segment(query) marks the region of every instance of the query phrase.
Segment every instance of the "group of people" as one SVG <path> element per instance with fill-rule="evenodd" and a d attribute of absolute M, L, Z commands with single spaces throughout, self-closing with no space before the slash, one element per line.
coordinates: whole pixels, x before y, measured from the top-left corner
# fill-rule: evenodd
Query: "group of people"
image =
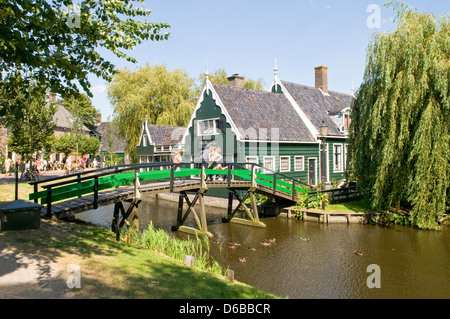
<path fill-rule="evenodd" d="M 79 168 L 85 169 L 88 168 L 97 168 L 98 164 L 97 160 L 94 158 L 93 162 L 89 157 L 87 158 L 81 157 L 76 166 Z M 71 172 L 73 165 L 71 157 L 70 156 L 68 157 L 63 159 L 62 162 L 62 167 L 63 167 Z"/>
<path fill-rule="evenodd" d="M 34 159 L 29 161 L 24 164 L 20 164 L 24 165 L 24 169 L 33 169 L 37 171 L 40 176 L 47 168 L 48 163 L 46 160 L 39 157 L 35 161 Z M 10 176 L 13 172 L 14 168 L 14 164 L 11 158 L 10 159 L 8 155 L 5 158 L 4 168 L 5 170 L 5 175 Z M 19 170 L 21 170 L 20 165 L 19 166 Z"/>
<path fill-rule="evenodd" d="M 73 165 L 72 161 L 70 157 L 64 158 L 60 161 L 49 161 L 39 156 L 36 160 L 32 160 L 25 163 L 25 169 L 35 169 L 40 176 L 44 172 L 50 170 L 55 170 L 63 168 L 66 169 L 71 170 Z M 95 158 L 91 162 L 90 158 L 86 158 L 82 157 L 78 163 L 78 167 L 84 168 L 97 168 L 98 164 L 97 160 Z M 13 172 L 14 168 L 14 164 L 10 157 L 6 155 L 4 164 L 3 164 L 6 176 L 10 176 Z M 19 166 L 19 170 L 21 170 L 20 165 Z"/>
<path fill-rule="evenodd" d="M 229 167 L 223 167 L 221 163 L 223 158 L 220 147 L 210 147 L 203 150 L 201 158 L 202 158 L 202 164 L 204 168 L 211 169 L 216 169 L 225 170 Z M 174 155 L 173 163 L 175 164 L 175 171 L 179 171 L 181 166 L 183 162 L 181 154 L 182 154 L 182 150 L 178 149 Z M 206 180 L 213 180 L 213 179 L 217 180 L 221 177 L 218 175 L 208 175 Z M 226 176 L 224 175 L 222 180 L 226 180 Z"/>
<path fill-rule="evenodd" d="M 221 163 L 223 157 L 221 154 L 221 148 L 219 147 L 211 147 L 202 151 L 202 162 L 205 168 L 212 169 L 220 169 L 218 170 L 228 169 L 228 167 L 223 167 Z M 212 175 L 208 175 L 206 179 L 206 180 L 210 180 L 212 181 L 213 179 L 218 180 L 220 177 L 220 175 L 216 175 L 213 177 Z M 222 180 L 226 180 L 226 176 L 224 176 Z"/>

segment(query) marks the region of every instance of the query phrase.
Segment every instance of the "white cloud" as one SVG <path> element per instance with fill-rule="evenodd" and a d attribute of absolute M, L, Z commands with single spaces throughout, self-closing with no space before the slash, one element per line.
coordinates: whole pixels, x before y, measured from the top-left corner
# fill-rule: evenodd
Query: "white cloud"
<path fill-rule="evenodd" d="M 91 92 L 94 93 L 105 93 L 106 91 L 106 86 L 104 85 L 99 85 L 91 87 Z"/>

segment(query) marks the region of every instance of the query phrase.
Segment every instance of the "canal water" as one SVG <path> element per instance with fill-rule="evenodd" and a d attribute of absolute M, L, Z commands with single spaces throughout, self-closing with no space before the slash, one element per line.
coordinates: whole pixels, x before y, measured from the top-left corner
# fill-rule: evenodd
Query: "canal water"
<path fill-rule="evenodd" d="M 222 217 L 226 217 L 226 209 L 207 206 L 208 230 L 214 234 L 211 244 L 211 255 L 224 267 L 233 270 L 237 280 L 283 297 L 297 298 L 380 299 L 450 298 L 450 227 L 445 225 L 442 231 L 425 231 L 406 226 L 394 226 L 388 227 L 359 224 L 321 224 L 314 222 L 306 222 L 280 217 L 273 217 L 260 219 L 268 226 L 263 229 L 241 225 L 221 222 Z M 175 222 L 178 203 L 153 197 L 144 199 L 139 208 L 140 229 L 146 228 L 151 219 L 156 227 L 164 229 L 176 237 L 187 238 L 187 236 L 178 232 L 171 232 L 170 228 Z M 78 218 L 106 227 L 110 227 L 114 208 L 110 206 L 78 215 Z M 194 225 L 193 219 L 187 219 L 187 225 Z"/>

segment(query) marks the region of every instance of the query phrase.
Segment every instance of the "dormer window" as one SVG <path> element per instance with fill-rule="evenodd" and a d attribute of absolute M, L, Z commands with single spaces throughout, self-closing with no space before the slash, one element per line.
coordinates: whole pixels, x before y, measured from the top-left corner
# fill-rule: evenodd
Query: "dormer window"
<path fill-rule="evenodd" d="M 210 119 L 206 120 L 201 120 L 197 121 L 198 132 L 198 136 L 211 135 L 215 135 L 220 134 L 220 120 L 218 119 Z"/>
<path fill-rule="evenodd" d="M 143 136 L 143 147 L 147 147 L 147 136 L 145 133 Z"/>
<path fill-rule="evenodd" d="M 350 114 L 347 112 L 346 111 L 343 115 L 343 120 L 344 124 L 343 126 L 344 132 L 350 131 L 349 130 L 349 129 L 351 122 Z"/>

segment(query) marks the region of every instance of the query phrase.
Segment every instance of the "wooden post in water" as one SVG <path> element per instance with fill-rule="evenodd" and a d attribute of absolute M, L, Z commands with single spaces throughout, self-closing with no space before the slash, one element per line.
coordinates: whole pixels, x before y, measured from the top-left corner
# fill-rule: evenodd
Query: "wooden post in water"
<path fill-rule="evenodd" d="M 135 169 L 135 173 L 134 188 L 134 199 L 140 199 L 140 188 L 139 173 L 138 169 Z"/>

